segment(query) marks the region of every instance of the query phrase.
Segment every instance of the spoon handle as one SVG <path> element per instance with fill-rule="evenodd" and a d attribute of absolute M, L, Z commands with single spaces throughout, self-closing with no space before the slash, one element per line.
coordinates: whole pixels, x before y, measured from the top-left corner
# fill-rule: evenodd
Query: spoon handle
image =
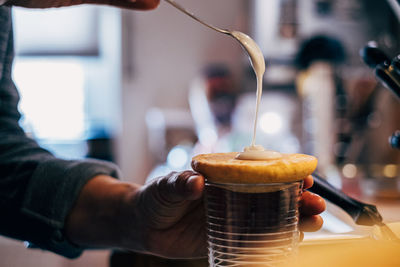
<path fill-rule="evenodd" d="M 205 26 L 214 30 L 221 33 L 226 34 L 230 34 L 230 32 L 226 30 L 218 28 L 207 23 L 197 17 L 192 13 L 187 10 L 173 0 L 164 0 L 179 10 L 192 18 Z"/>

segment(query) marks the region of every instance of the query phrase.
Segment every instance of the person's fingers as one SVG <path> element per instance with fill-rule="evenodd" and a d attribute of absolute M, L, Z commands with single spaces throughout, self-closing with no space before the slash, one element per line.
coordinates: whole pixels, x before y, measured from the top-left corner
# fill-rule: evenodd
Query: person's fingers
<path fill-rule="evenodd" d="M 165 229 L 176 223 L 187 213 L 201 204 L 204 187 L 204 178 L 198 174 L 192 171 L 186 171 L 182 172 L 173 172 L 168 175 L 153 180 L 153 181 L 141 188 L 137 198 L 138 202 L 139 210 L 146 219 L 149 227 L 160 229 Z"/>
<path fill-rule="evenodd" d="M 149 250 L 154 254 L 162 257 L 175 258 L 197 258 L 207 256 L 207 239 L 205 223 L 206 225 L 206 217 L 203 203 L 198 202 L 198 205 L 187 211 L 182 218 L 171 227 L 159 229 L 153 229 L 148 235 L 151 246 Z"/>
<path fill-rule="evenodd" d="M 54 1 L 48 0 L 7 0 L 6 3 L 8 5 L 12 5 L 25 7 L 30 8 L 41 8 L 62 7 L 79 5 L 84 4 L 93 4 L 108 5 L 122 8 L 140 10 L 151 10 L 157 8 L 161 0 L 52 0 Z"/>
<path fill-rule="evenodd" d="M 300 217 L 299 226 L 300 231 L 309 232 L 314 232 L 318 230 L 322 227 L 323 223 L 323 220 L 321 216 L 317 215 L 312 215 L 310 216 L 302 216 Z"/>
<path fill-rule="evenodd" d="M 326 204 L 324 199 L 318 195 L 308 191 L 304 191 L 301 197 L 299 204 L 300 219 L 299 223 L 299 227 L 300 231 L 311 232 L 319 230 L 323 226 L 323 221 L 322 217 L 318 215 L 323 212 L 326 208 Z M 306 189 L 311 188 L 314 182 L 313 178 L 310 174 L 304 181 L 303 188 Z"/>
<path fill-rule="evenodd" d="M 140 10 L 151 10 L 157 8 L 160 2 L 160 0 L 129 0 L 126 2 L 131 2 L 131 8 L 137 9 Z"/>
<path fill-rule="evenodd" d="M 183 171 L 185 172 L 172 173 L 165 177 L 158 179 L 156 183 L 156 189 L 162 200 L 169 203 L 175 203 L 180 202 L 186 200 L 194 200 L 198 199 L 202 196 L 204 188 L 204 178 L 200 175 L 192 171 Z"/>
<path fill-rule="evenodd" d="M 322 213 L 326 208 L 326 204 L 324 199 L 318 195 L 310 192 L 308 191 L 304 191 L 301 198 L 299 202 L 299 211 L 302 217 L 303 216 L 312 215 L 316 215 Z"/>
<path fill-rule="evenodd" d="M 96 4 L 103 4 L 122 8 L 140 10 L 151 10 L 157 8 L 160 2 L 160 0 L 82 0 L 85 2 L 83 3 Z"/>
<path fill-rule="evenodd" d="M 314 182 L 313 178 L 310 174 L 308 177 L 303 180 L 303 189 L 307 189 L 312 187 Z"/>
<path fill-rule="evenodd" d="M 68 1 L 64 0 L 53 0 L 55 1 L 49 0 L 7 0 L 5 4 L 8 5 L 13 6 L 17 6 L 29 8 L 41 8 L 62 7 L 83 4 L 81 0 L 72 0 Z"/>

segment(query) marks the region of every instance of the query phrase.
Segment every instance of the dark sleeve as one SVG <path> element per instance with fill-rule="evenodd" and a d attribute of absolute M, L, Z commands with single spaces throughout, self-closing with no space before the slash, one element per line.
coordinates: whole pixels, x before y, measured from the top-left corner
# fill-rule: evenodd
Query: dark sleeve
<path fill-rule="evenodd" d="M 0 215 L 0 234 L 14 238 L 27 241 L 42 249 L 49 250 L 61 255 L 72 258 L 79 256 L 82 252 L 82 248 L 75 246 L 66 240 L 63 233 L 64 221 L 82 188 L 87 181 L 98 174 L 106 174 L 114 177 L 118 177 L 118 170 L 114 164 L 102 161 L 94 160 L 73 161 L 57 159 L 49 152 L 39 147 L 35 141 L 27 137 L 18 124 L 20 116 L 17 107 L 19 99 L 18 93 L 11 78 L 11 68 L 13 53 L 13 47 L 10 11 L 9 7 L 0 6 Z"/>

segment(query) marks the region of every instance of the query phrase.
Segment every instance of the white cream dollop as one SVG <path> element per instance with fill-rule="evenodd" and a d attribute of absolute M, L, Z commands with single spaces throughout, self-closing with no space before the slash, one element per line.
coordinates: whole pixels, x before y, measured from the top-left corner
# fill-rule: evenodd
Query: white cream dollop
<path fill-rule="evenodd" d="M 249 146 L 245 147 L 243 152 L 238 153 L 238 154 L 235 159 L 248 160 L 269 160 L 282 158 L 282 154 L 278 152 L 270 150 L 265 150 L 263 146 L 259 145 L 255 145 L 253 146 Z"/>

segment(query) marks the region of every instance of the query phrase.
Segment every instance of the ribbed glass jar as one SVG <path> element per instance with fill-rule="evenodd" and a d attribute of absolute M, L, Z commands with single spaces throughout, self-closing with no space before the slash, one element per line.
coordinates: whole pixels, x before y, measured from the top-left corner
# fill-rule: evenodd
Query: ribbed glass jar
<path fill-rule="evenodd" d="M 209 254 L 209 265 L 213 267 L 222 266 L 274 266 L 291 261 L 296 254 L 300 235 L 298 227 L 299 216 L 298 205 L 302 190 L 302 181 L 287 183 L 249 184 L 222 184 L 206 181 L 206 201 L 208 244 Z"/>

